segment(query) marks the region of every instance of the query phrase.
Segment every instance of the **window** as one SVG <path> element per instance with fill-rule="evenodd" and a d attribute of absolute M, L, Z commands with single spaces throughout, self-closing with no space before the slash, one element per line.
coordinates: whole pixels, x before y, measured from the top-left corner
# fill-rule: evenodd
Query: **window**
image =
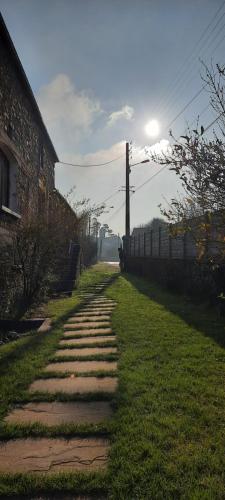
<path fill-rule="evenodd" d="M 7 158 L 1 150 L 0 151 L 0 205 L 2 206 L 9 207 L 9 163 Z"/>

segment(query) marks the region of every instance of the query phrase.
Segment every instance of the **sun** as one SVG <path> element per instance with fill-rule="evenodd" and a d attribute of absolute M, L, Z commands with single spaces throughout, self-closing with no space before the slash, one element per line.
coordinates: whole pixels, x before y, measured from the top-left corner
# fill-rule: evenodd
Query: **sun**
<path fill-rule="evenodd" d="M 146 134 L 150 137 L 155 137 L 159 135 L 160 127 L 159 128 L 159 123 L 156 119 L 152 119 L 146 124 L 145 129 Z"/>

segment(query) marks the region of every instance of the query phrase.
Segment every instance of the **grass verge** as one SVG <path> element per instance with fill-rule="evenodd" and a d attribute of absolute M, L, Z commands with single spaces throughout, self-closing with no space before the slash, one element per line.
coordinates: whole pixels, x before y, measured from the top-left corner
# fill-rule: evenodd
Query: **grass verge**
<path fill-rule="evenodd" d="M 166 292 L 144 280 L 130 275 L 119 278 L 107 292 L 108 296 L 118 301 L 118 305 L 112 316 L 113 327 L 117 334 L 120 352 L 119 375 L 119 387 L 116 400 L 117 409 L 114 420 L 109 478 L 109 499 L 199 499 L 224 499 L 225 483 L 225 391 L 224 387 L 225 375 L 225 323 L 204 307 L 193 305 L 189 300 Z"/>

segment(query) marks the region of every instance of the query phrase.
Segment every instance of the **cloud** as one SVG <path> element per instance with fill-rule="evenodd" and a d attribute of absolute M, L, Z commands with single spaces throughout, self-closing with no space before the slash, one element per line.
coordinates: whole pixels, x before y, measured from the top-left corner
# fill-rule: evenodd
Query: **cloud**
<path fill-rule="evenodd" d="M 151 153 L 155 154 L 166 153 L 168 150 L 170 142 L 166 139 L 161 139 L 160 141 L 154 144 L 148 148 L 148 151 Z"/>
<path fill-rule="evenodd" d="M 112 126 L 119 120 L 124 119 L 130 121 L 128 120 L 132 120 L 134 114 L 134 110 L 131 106 L 125 105 L 119 110 L 111 113 L 108 118 L 107 124 L 108 126 Z"/>
<path fill-rule="evenodd" d="M 67 150 L 71 151 L 74 150 L 74 145 L 78 144 L 82 137 L 91 132 L 91 126 L 98 115 L 102 112 L 100 103 L 96 98 L 89 96 L 86 91 L 78 91 L 67 74 L 59 74 L 47 85 L 41 87 L 37 99 L 43 118 L 52 138 L 58 152 Z"/>

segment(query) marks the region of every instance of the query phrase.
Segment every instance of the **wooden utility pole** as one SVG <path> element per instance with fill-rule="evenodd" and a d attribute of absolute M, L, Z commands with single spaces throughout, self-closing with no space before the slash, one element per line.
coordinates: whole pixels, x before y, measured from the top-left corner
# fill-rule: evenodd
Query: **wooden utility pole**
<path fill-rule="evenodd" d="M 129 155 L 129 144 L 130 143 L 126 142 L 126 205 L 125 224 L 125 232 L 126 238 L 129 238 L 130 234 L 130 187 L 129 178 L 130 174 Z"/>

